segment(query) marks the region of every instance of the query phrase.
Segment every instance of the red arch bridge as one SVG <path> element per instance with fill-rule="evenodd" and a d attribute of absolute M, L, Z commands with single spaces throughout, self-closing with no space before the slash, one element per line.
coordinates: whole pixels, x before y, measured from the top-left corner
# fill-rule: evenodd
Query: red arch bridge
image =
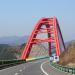
<path fill-rule="evenodd" d="M 17 60 L 4 60 L 0 61 L 0 69 L 5 68 L 8 66 L 11 66 L 13 64 L 21 64 L 23 65 L 16 66 L 16 68 L 14 67 L 4 70 L 0 71 L 0 75 L 70 75 L 75 74 L 75 68 L 70 68 L 63 66 L 60 65 L 55 63 L 50 62 L 50 60 L 48 61 L 46 61 L 46 59 L 40 60 L 37 60 L 39 62 L 34 62 L 33 60 L 32 63 L 28 61 L 30 61 L 32 60 L 27 60 L 30 54 L 31 50 L 31 49 L 34 44 L 43 43 L 47 42 L 48 44 L 49 49 L 48 47 L 48 52 L 49 58 L 52 54 L 52 51 L 55 50 L 55 55 L 59 57 L 64 50 L 65 50 L 65 46 L 61 31 L 59 25 L 58 21 L 56 17 L 52 17 L 50 18 L 42 18 L 36 23 L 34 28 L 29 38 L 25 47 L 21 56 L 21 59 Z M 41 34 L 47 34 L 47 38 L 42 38 L 44 39 L 36 37 Z M 41 58 L 36 58 L 39 59 L 43 59 Z M 22 64 L 23 63 L 26 63 L 26 64 Z M 19 70 L 18 72 L 16 71 Z M 46 58 L 45 56 L 44 58 Z M 37 59 L 33 59 L 35 60 Z M 27 63 L 25 62 L 29 62 Z M 40 66 L 40 70 L 39 68 Z M 48 60 L 48 57 L 47 59 Z M 62 71 L 59 71 L 60 70 Z M 66 72 L 68 73 L 65 73 Z"/>
<path fill-rule="evenodd" d="M 30 36 L 26 45 L 22 54 L 22 57 L 20 58 L 24 59 L 28 58 L 29 55 L 33 44 L 41 43 L 48 42 L 49 48 L 48 47 L 49 55 L 50 57 L 52 55 L 52 51 L 53 49 L 56 50 L 56 56 L 60 56 L 61 52 L 64 51 L 65 47 L 65 46 L 61 32 L 58 21 L 57 21 L 56 17 L 52 17 L 54 18 L 42 18 L 38 21 L 33 30 Z M 43 33 L 48 35 L 48 37 L 43 39 L 39 38 L 37 38 L 37 35 L 42 34 L 43 34 Z M 63 48 L 61 51 L 61 45 L 60 45 L 61 43 Z"/>

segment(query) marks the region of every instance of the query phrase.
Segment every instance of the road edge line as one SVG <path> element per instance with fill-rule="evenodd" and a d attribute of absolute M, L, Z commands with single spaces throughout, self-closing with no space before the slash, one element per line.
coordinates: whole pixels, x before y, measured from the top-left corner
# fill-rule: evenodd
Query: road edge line
<path fill-rule="evenodd" d="M 45 61 L 47 62 L 43 62 L 40 67 L 42 72 L 46 75 L 50 75 L 43 69 L 43 65 L 49 61 Z"/>

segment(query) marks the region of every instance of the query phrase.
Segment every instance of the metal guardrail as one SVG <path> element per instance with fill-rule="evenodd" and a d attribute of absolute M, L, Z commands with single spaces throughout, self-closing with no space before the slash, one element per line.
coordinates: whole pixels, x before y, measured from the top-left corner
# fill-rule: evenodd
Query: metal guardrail
<path fill-rule="evenodd" d="M 13 63 L 11 64 L 15 63 L 16 64 L 21 63 L 25 63 L 27 61 L 25 60 L 1 60 L 0 63 L 0 65 L 6 64 L 10 64 Z"/>
<path fill-rule="evenodd" d="M 0 70 L 8 67 L 14 66 L 19 64 L 26 63 L 26 60 L 0 60 Z"/>
<path fill-rule="evenodd" d="M 56 68 L 57 69 L 62 71 L 65 72 L 73 74 L 75 74 L 75 68 L 72 68 L 64 66 L 51 62 L 50 61 L 50 65 Z"/>

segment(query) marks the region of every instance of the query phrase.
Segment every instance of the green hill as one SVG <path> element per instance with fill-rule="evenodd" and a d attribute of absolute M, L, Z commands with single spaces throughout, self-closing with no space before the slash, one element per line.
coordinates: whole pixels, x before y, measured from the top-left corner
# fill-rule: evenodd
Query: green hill
<path fill-rule="evenodd" d="M 0 44 L 0 60 L 4 60 L 7 59 L 5 60 L 10 59 L 16 59 L 15 54 L 14 56 L 15 49 L 10 46 L 6 44 Z"/>
<path fill-rule="evenodd" d="M 0 44 L 0 60 L 8 60 L 21 58 L 20 57 L 25 44 L 23 44 L 19 46 L 11 46 L 7 44 Z"/>

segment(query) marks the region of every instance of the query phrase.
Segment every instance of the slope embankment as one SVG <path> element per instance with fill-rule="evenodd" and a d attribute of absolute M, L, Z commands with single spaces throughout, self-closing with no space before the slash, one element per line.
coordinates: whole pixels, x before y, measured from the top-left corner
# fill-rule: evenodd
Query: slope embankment
<path fill-rule="evenodd" d="M 68 46 L 64 52 L 60 55 L 60 59 L 59 64 L 66 66 L 75 67 L 75 41 L 72 41 Z"/>

